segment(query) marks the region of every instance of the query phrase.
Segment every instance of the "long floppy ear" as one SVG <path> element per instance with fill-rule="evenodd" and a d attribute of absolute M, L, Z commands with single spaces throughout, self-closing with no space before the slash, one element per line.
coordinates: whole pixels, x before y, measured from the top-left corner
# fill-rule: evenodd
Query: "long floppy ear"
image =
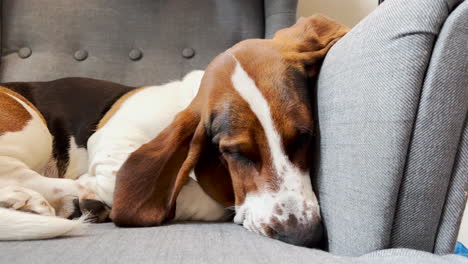
<path fill-rule="evenodd" d="M 234 206 L 235 202 L 234 191 L 231 177 L 224 160 L 223 161 L 217 148 L 211 144 L 206 143 L 195 167 L 194 171 L 198 182 L 205 192 L 216 201 L 226 207 Z"/>
<path fill-rule="evenodd" d="M 349 28 L 332 20 L 331 19 L 321 15 L 313 15 L 306 18 L 300 17 L 295 25 L 278 31 L 274 36 L 273 40 L 281 41 L 281 43 L 286 43 L 288 49 L 296 50 L 298 55 L 297 59 L 303 62 L 309 75 L 312 76 L 316 74 L 320 66 L 318 63 L 323 59 L 330 48 L 342 37 L 349 31 Z"/>
<path fill-rule="evenodd" d="M 194 111 L 190 107 L 177 115 L 174 121 L 155 138 L 132 153 L 117 174 L 113 206 L 110 217 L 117 226 L 155 226 L 173 218 L 175 213 L 175 201 L 180 191 L 197 161 L 205 139 L 205 131 L 198 112 Z"/>

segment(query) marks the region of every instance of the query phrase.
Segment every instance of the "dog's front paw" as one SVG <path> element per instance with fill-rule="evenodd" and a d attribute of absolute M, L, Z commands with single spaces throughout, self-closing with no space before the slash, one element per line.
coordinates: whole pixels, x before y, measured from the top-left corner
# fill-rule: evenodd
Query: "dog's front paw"
<path fill-rule="evenodd" d="M 111 208 L 101 201 L 97 200 L 89 199 L 82 199 L 84 200 L 80 200 L 79 204 L 80 210 L 83 214 L 87 216 L 86 218 L 88 222 L 99 223 L 106 222 L 110 221 L 109 216 L 111 209 Z"/>
<path fill-rule="evenodd" d="M 108 217 L 110 213 L 110 208 L 104 203 L 98 200 L 92 199 L 85 195 L 78 195 L 81 197 L 73 196 L 66 196 L 61 198 L 61 204 L 58 208 L 57 212 L 57 216 L 70 219 L 74 219 L 80 217 L 85 214 L 86 217 L 86 221 L 93 223 L 100 223 L 104 222 L 109 221 Z M 89 194 L 89 191 L 84 193 Z"/>
<path fill-rule="evenodd" d="M 60 217 L 70 219 L 74 219 L 80 217 L 82 214 L 80 210 L 79 203 L 79 199 L 77 195 L 64 195 L 58 199 L 53 202 L 53 204 L 56 210 L 56 215 Z"/>
<path fill-rule="evenodd" d="M 97 200 L 83 198 L 73 197 L 62 197 L 63 204 L 57 212 L 58 212 L 57 216 L 70 219 L 75 219 L 85 215 L 87 222 L 96 223 L 100 223 L 104 222 L 109 221 L 108 217 L 110 213 L 110 208 L 102 202 Z"/>
<path fill-rule="evenodd" d="M 86 174 L 81 176 L 78 180 L 80 187 L 79 207 L 82 214 L 86 215 L 89 222 L 98 223 L 109 221 L 109 216 L 111 208 L 104 203 L 100 198 L 97 193 L 96 188 L 96 181 L 95 177 L 91 177 Z"/>

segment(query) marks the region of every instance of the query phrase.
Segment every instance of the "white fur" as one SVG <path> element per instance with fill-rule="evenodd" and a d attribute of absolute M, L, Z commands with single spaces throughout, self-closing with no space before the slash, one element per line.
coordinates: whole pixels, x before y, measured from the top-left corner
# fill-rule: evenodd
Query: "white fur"
<path fill-rule="evenodd" d="M 85 226 L 83 219 L 77 220 L 70 220 L 52 216 L 47 216 L 28 213 L 2 208 L 0 208 L 0 240 L 27 240 L 52 238 L 62 236 L 79 234 Z"/>
<path fill-rule="evenodd" d="M 193 179 L 195 176 L 192 171 L 191 177 L 184 186 L 181 190 L 179 195 L 176 201 L 176 212 L 175 216 L 173 220 L 181 221 L 188 220 L 192 220 L 215 221 L 224 220 L 225 216 L 225 211 L 222 205 L 213 200 L 211 197 L 206 194 L 196 180 Z"/>
<path fill-rule="evenodd" d="M 76 143 L 75 139 L 72 135 L 70 138 L 69 158 L 69 162 L 64 178 L 71 179 L 77 179 L 81 175 L 87 172 L 88 166 L 88 154 L 86 149 L 78 147 Z"/>
<path fill-rule="evenodd" d="M 21 161 L 31 169 L 36 171 L 40 170 L 46 166 L 52 156 L 52 137 L 48 130 L 48 129 L 37 112 L 21 100 L 11 95 L 8 95 L 20 103 L 29 113 L 32 117 L 21 131 L 12 132 L 8 132 L 0 136 L 0 157 L 5 156 L 16 159 Z M 0 175 L 3 175 L 1 166 L 0 168 Z M 28 145 L 28 148 L 23 147 Z"/>
<path fill-rule="evenodd" d="M 112 207 L 116 173 L 129 155 L 142 145 L 153 139 L 164 129 L 171 124 L 176 114 L 185 109 L 196 95 L 204 71 L 195 71 L 190 73 L 181 81 L 175 81 L 164 85 L 147 87 L 130 96 L 120 107 L 110 120 L 88 140 L 89 166 L 89 176 L 96 176 L 98 193 L 102 200 Z M 183 187 L 176 201 L 176 220 L 212 220 L 224 213 L 224 209 L 207 195 L 198 185 L 196 181 L 191 181 Z"/>
<path fill-rule="evenodd" d="M 278 205 L 285 213 L 275 216 L 281 221 L 286 221 L 290 214 L 295 215 L 298 220 L 304 222 L 313 217 L 313 214 L 318 213 L 318 205 L 316 197 L 313 193 L 310 179 L 308 171 L 302 171 L 291 162 L 285 153 L 282 146 L 282 140 L 275 126 L 271 113 L 269 104 L 256 85 L 242 67 L 240 63 L 236 59 L 236 66 L 231 80 L 235 89 L 248 104 L 251 110 L 257 117 L 262 126 L 266 136 L 276 177 L 281 183 L 279 191 L 275 192 L 265 188 L 256 193 L 248 193 L 243 204 L 237 207 L 235 221 L 237 223 L 243 223 L 246 228 L 252 230 L 264 230 L 256 225 L 270 221 L 271 216 L 275 214 L 274 208 Z M 314 210 L 304 210 L 304 203 L 308 207 L 314 208 Z M 306 212 L 306 217 L 302 216 L 303 212 Z"/>
<path fill-rule="evenodd" d="M 22 211 L 30 210 L 31 211 L 41 215 L 54 216 L 56 215 L 55 210 L 45 198 L 40 194 L 36 191 L 19 186 L 8 186 L 0 189 L 0 202 L 7 208 Z"/>
<path fill-rule="evenodd" d="M 29 112 L 32 117 L 21 131 L 12 132 L 8 132 L 0 136 L 0 188 L 4 188 L 10 186 L 21 186 L 35 191 L 40 194 L 48 201 L 53 201 L 59 197 L 53 194 L 52 188 L 59 188 L 63 190 L 62 195 L 68 193 L 78 193 L 77 186 L 73 181 L 66 179 L 62 179 L 48 178 L 41 175 L 37 172 L 43 171 L 52 156 L 52 137 L 42 120 L 37 112 L 28 105 L 14 96 L 9 95 L 16 100 Z M 7 209 L 0 209 L 0 240 L 6 240 L 29 239 L 41 239 L 50 238 L 67 234 L 70 232 L 80 229 L 82 225 L 82 221 L 74 221 L 48 216 L 19 212 Z"/>

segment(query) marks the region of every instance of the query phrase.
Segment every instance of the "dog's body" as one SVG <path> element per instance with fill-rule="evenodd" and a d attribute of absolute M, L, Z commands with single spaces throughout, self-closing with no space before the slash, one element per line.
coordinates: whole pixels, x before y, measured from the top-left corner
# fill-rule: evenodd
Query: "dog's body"
<path fill-rule="evenodd" d="M 103 221 L 107 217 L 109 209 L 100 200 L 93 187 L 94 183 L 92 179 L 80 176 L 87 172 L 88 160 L 85 144 L 103 115 L 121 95 L 133 89 L 108 82 L 81 78 L 67 78 L 49 82 L 23 83 L 4 83 L 0 89 L 0 207 L 7 208 L 0 211 L 0 239 L 32 239 L 52 237 L 79 229 L 81 225 L 80 221 L 72 221 L 55 217 L 72 218 L 80 216 L 83 212 L 91 215 L 93 221 Z M 27 212 L 28 213 L 12 212 L 11 209 Z"/>
<path fill-rule="evenodd" d="M 97 132 L 92 135 L 88 142 L 88 147 L 90 160 L 89 175 L 97 178 L 97 191 L 99 195 L 108 205 L 112 206 L 116 174 L 129 155 L 161 133 L 173 120 L 177 113 L 186 108 L 196 95 L 203 75 L 203 71 L 193 71 L 185 76 L 184 80 L 169 83 L 161 86 L 142 87 L 126 95 L 114 105 L 100 123 Z M 177 199 L 176 211 L 174 220 L 197 220 L 212 221 L 224 219 L 225 211 L 223 207 L 212 199 L 201 189 L 193 175 L 185 185 Z"/>
<path fill-rule="evenodd" d="M 107 217 L 108 211 L 102 200 L 110 206 L 112 202 L 114 176 L 128 155 L 145 143 L 149 141 L 171 122 L 175 114 L 185 108 L 196 94 L 203 71 L 194 71 L 183 80 L 169 83 L 165 85 L 135 88 L 97 80 L 78 78 L 71 78 L 39 83 L 4 83 L 0 91 L 0 162 L 0 207 L 22 211 L 28 213 L 12 213 L 11 210 L 0 209 L 0 239 L 29 239 L 53 237 L 79 228 L 80 222 L 35 216 L 29 213 L 67 218 L 73 218 L 86 211 L 95 222 L 103 221 Z M 176 220 L 216 220 L 224 218 L 224 209 L 205 194 L 196 181 L 190 180 L 179 197 Z M 39 223 L 49 227 L 49 232 L 45 232 L 43 227 Z M 31 223 L 35 228 L 23 228 Z M 99 180 L 96 186 L 95 175 Z"/>
<path fill-rule="evenodd" d="M 112 207 L 110 217 L 118 226 L 155 226 L 171 220 L 222 220 L 227 218 L 226 207 L 235 209 L 235 222 L 256 233 L 300 245 L 316 243 L 321 235 L 321 220 L 318 202 L 313 191 L 309 174 L 312 139 L 314 127 L 309 81 L 316 76 L 322 59 L 333 44 L 347 32 L 347 28 L 320 15 L 300 20 L 292 27 L 278 31 L 272 40 L 248 40 L 241 42 L 214 59 L 205 72 L 197 71 L 188 74 L 183 80 L 160 86 L 135 88 L 88 79 L 69 79 L 46 83 L 28 84 L 24 83 L 6 84 L 0 91 L 0 207 L 35 213 L 43 216 L 0 209 L 0 239 L 26 239 L 54 237 L 76 229 L 80 222 L 61 219 L 60 224 L 48 219 L 54 215 L 70 218 L 87 212 L 97 221 L 103 221 Z M 29 227 L 23 228 L 13 220 L 19 218 Z M 41 227 L 36 223 L 49 223 L 49 228 Z M 61 92 L 61 86 L 76 88 Z M 56 89 L 42 90 L 41 86 Z"/>

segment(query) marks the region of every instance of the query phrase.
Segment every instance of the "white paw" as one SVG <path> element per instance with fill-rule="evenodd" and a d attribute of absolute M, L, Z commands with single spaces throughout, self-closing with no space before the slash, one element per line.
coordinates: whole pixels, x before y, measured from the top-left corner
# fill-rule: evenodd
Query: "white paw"
<path fill-rule="evenodd" d="M 0 189 L 0 207 L 1 207 L 27 212 L 43 215 L 50 216 L 55 216 L 55 210 L 44 197 L 40 194 L 30 189 L 25 188 L 17 186 L 8 186 Z"/>

